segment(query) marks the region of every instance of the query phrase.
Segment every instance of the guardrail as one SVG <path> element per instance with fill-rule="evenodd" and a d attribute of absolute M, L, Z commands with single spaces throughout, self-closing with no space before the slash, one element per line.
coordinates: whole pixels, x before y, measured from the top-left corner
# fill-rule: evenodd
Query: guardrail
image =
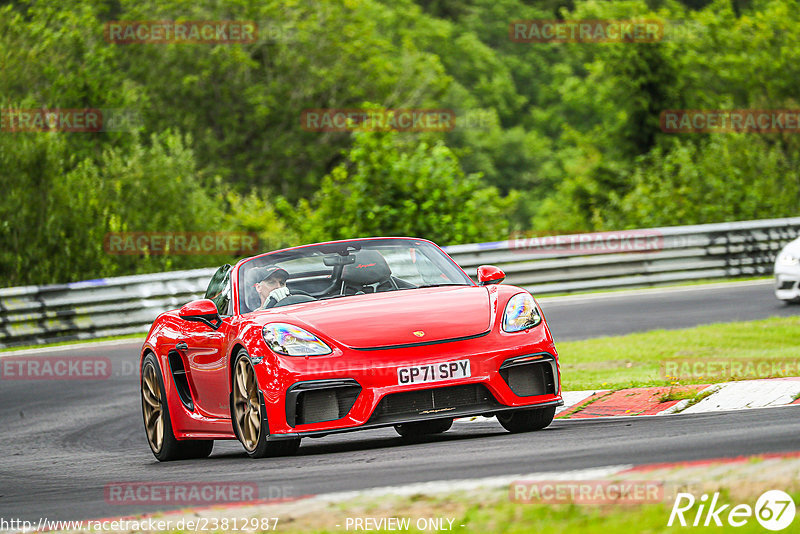
<path fill-rule="evenodd" d="M 775 257 L 783 246 L 800 235 L 800 217 L 646 229 L 614 232 L 533 238 L 515 237 L 507 241 L 446 247 L 447 251 L 468 273 L 483 263 L 497 265 L 506 272 L 508 282 L 528 289 L 538 294 L 566 293 L 586 290 L 641 287 L 695 280 L 743 277 L 772 274 Z"/>
<path fill-rule="evenodd" d="M 788 242 L 800 235 L 800 217 L 561 236 L 526 237 L 517 235 L 506 241 L 443 247 L 472 276 L 479 264 L 492 264 L 500 267 L 507 273 L 507 282 L 524 287 L 539 295 L 603 289 L 644 287 L 692 280 L 730 278 L 771 274 L 776 253 Z M 202 296 L 214 268 L 111 278 L 59 285 L 0 288 L 0 347 L 5 347 L 145 332 L 158 314 Z"/>

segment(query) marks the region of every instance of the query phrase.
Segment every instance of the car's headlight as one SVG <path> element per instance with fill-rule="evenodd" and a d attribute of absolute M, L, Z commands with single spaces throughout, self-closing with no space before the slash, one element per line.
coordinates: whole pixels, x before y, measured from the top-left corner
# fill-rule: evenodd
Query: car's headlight
<path fill-rule="evenodd" d="M 529 293 L 521 293 L 513 296 L 509 301 L 506 307 L 503 318 L 502 327 L 503 331 L 508 332 L 516 332 L 537 326 L 542 320 L 541 314 L 537 307 L 533 298 Z"/>
<path fill-rule="evenodd" d="M 790 253 L 784 253 L 779 256 L 777 264 L 781 265 L 788 266 L 798 265 L 800 262 L 800 258 Z"/>
<path fill-rule="evenodd" d="M 264 326 L 263 331 L 263 337 L 268 347 L 276 353 L 292 356 L 309 356 L 330 354 L 333 350 L 314 335 L 303 329 L 289 324 L 281 323 L 272 323 Z"/>

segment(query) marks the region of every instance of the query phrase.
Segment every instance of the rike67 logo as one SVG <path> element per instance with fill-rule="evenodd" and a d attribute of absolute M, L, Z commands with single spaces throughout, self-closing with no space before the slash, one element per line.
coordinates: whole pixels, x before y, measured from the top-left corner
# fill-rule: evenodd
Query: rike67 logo
<path fill-rule="evenodd" d="M 719 492 L 714 493 L 710 500 L 708 494 L 703 494 L 698 500 L 691 493 L 678 493 L 667 524 L 669 528 L 676 522 L 681 526 L 723 526 L 740 527 L 745 525 L 754 517 L 763 528 L 773 531 L 781 531 L 791 525 L 795 517 L 795 504 L 791 496 L 781 490 L 771 490 L 762 494 L 757 500 L 754 508 L 747 504 L 739 504 L 731 507 L 731 504 L 719 504 Z"/>

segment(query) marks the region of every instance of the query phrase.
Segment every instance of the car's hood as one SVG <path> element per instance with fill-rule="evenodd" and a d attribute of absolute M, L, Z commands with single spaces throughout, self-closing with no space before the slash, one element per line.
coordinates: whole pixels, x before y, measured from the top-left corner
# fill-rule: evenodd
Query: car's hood
<path fill-rule="evenodd" d="M 466 337 L 487 332 L 491 326 L 490 299 L 486 288 L 475 286 L 450 287 L 413 289 L 338 298 L 305 305 L 289 312 L 319 333 L 347 346 L 357 348 L 373 348 Z"/>

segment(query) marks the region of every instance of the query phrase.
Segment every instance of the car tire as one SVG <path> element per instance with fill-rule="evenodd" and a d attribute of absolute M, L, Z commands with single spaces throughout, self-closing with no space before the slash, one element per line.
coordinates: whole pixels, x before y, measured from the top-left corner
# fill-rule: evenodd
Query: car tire
<path fill-rule="evenodd" d="M 250 458 L 261 458 L 290 455 L 295 453 L 300 445 L 300 439 L 296 438 L 274 441 L 268 441 L 269 429 L 264 398 L 258 387 L 256 375 L 248 353 L 242 348 L 234 359 L 231 399 L 231 418 L 235 434 Z"/>
<path fill-rule="evenodd" d="M 535 409 L 526 409 L 510 411 L 497 414 L 496 416 L 501 425 L 508 431 L 512 433 L 528 432 L 538 430 L 545 428 L 551 424 L 554 418 L 556 407 L 552 407 Z"/>
<path fill-rule="evenodd" d="M 143 420 L 147 439 L 154 456 L 161 462 L 188 459 L 195 459 L 208 457 L 213 450 L 214 440 L 179 440 L 175 437 L 171 422 L 163 377 L 160 367 L 154 354 L 149 352 L 142 361 L 140 390 L 142 403 Z"/>
<path fill-rule="evenodd" d="M 448 419 L 441 419 L 399 424 L 394 426 L 395 430 L 401 437 L 408 438 L 413 438 L 443 433 L 450 429 L 453 423 L 453 418 Z"/>

